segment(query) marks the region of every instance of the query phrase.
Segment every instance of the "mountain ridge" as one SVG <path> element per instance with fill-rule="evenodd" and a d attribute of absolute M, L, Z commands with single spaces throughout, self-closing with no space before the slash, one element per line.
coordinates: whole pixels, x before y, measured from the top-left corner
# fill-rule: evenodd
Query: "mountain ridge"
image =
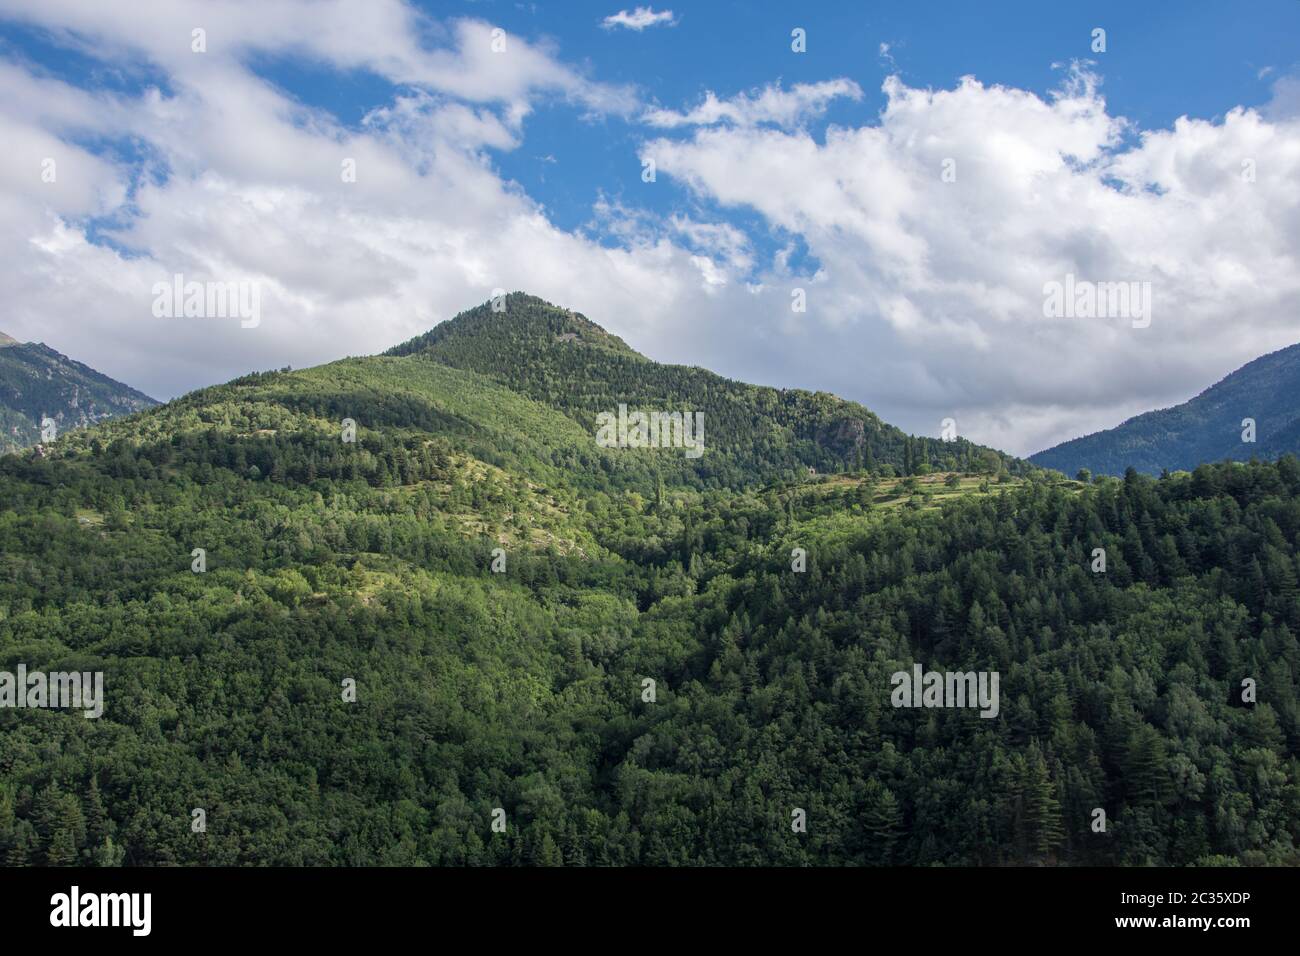
<path fill-rule="evenodd" d="M 1300 449 L 1300 343 L 1257 357 L 1180 404 L 1141 413 L 1116 426 L 1063 442 L 1028 456 L 1034 464 L 1071 474 L 1083 469 L 1100 474 L 1121 475 L 1128 466 L 1148 474 L 1191 469 L 1208 462 L 1224 460 L 1246 461 L 1253 457 L 1273 459 Z M 1255 442 L 1245 441 L 1246 419 L 1255 421 Z"/>
<path fill-rule="evenodd" d="M 50 417 L 59 433 L 85 427 L 115 417 L 140 411 L 159 405 L 153 398 L 39 342 L 19 343 L 7 335 L 0 342 L 0 454 L 17 451 L 41 442 L 41 418 Z"/>

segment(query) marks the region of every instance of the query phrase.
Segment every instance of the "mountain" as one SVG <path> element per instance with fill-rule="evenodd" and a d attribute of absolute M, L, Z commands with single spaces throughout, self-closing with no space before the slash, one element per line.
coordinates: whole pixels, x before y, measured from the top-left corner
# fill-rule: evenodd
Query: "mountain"
<path fill-rule="evenodd" d="M 514 315 L 473 310 L 392 354 L 248 376 L 64 436 L 44 453 L 0 456 L 0 860 L 7 866 L 311 865 L 320 866 L 1300 865 L 1300 791 L 1300 463 L 1290 457 L 1156 479 L 1135 474 L 1086 484 L 1019 463 L 942 474 L 928 444 L 907 441 L 860 407 L 823 394 L 756 389 L 696 370 L 656 365 L 582 318 L 525 297 Z M 612 401 L 705 412 L 707 452 L 693 461 L 676 449 L 601 447 L 591 426 Z M 32 672 L 103 674 L 102 714 L 4 704 L 20 664 Z M 901 706 L 894 687 L 918 667 L 1001 687 L 983 706 Z M 872 468 L 848 467 L 843 448 L 872 451 Z M 863 446 L 841 441 L 843 421 L 862 422 Z M 836 471 L 809 476 L 810 459 Z"/>
<path fill-rule="evenodd" d="M 1184 404 L 1139 415 L 1114 428 L 1069 441 L 1029 456 L 1032 463 L 1072 475 L 1084 468 L 1098 474 L 1121 475 L 1128 466 L 1151 475 L 1167 470 L 1190 470 L 1203 463 L 1224 460 L 1275 459 L 1283 455 L 1300 453 L 1300 343 L 1253 360 Z M 1245 418 L 1255 421 L 1255 442 L 1244 442 Z"/>
<path fill-rule="evenodd" d="M 129 414 L 155 406 L 157 402 L 140 392 L 110 378 L 40 343 L 20 343 L 0 332 L 0 455 L 41 443 L 41 421 L 45 416 L 53 420 L 58 435 L 114 417 Z"/>
<path fill-rule="evenodd" d="M 902 474 L 932 469 L 1025 473 L 1026 463 L 959 438 L 951 441 L 907 435 L 860 405 L 827 393 L 750 385 L 730 380 L 702 368 L 662 364 L 648 359 L 582 315 L 520 292 L 503 297 L 501 312 L 487 302 L 435 327 L 429 332 L 389 350 L 388 355 L 417 357 L 480 374 L 562 412 L 595 435 L 600 414 L 617 415 L 620 404 L 632 411 L 703 412 L 707 453 L 698 461 L 666 458 L 659 466 L 688 480 L 735 487 L 785 478 L 814 469 L 820 472 L 888 465 Z"/>
<path fill-rule="evenodd" d="M 402 478 L 429 447 L 465 456 L 534 481 L 567 484 L 584 491 L 655 493 L 657 488 L 742 489 L 807 479 L 810 473 L 868 469 L 884 479 L 950 470 L 1006 478 L 1036 471 L 1025 462 L 959 439 L 950 442 L 908 436 L 861 406 L 829 394 L 746 385 L 701 369 L 655 363 L 584 317 L 521 293 L 510 295 L 504 314 L 484 303 L 381 355 L 346 359 L 312 369 L 256 373 L 192 393 L 127 422 L 110 423 L 63 443 L 64 450 L 98 448 L 120 441 L 152 457 L 172 458 L 171 448 L 221 437 L 259 439 L 236 459 L 237 467 L 292 481 L 348 477 L 380 482 Z M 616 414 L 619 407 L 704 414 L 704 453 L 694 458 L 683 450 L 603 447 L 597 440 L 599 413 Z M 373 453 L 345 463 L 337 440 L 341 421 L 354 420 L 360 446 Z"/>

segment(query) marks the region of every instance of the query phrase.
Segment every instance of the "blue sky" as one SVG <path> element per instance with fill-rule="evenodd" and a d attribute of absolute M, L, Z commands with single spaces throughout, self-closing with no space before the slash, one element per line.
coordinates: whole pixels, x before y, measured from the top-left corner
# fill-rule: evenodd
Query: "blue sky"
<path fill-rule="evenodd" d="M 921 15 L 916 2 L 795 4 L 774 2 L 723 2 L 673 6 L 677 25 L 636 31 L 601 29 L 601 20 L 619 4 L 578 2 L 567 4 L 478 3 L 466 5 L 513 31 L 553 36 L 567 58 L 586 63 L 603 80 L 641 86 L 659 103 L 680 108 L 712 89 L 721 96 L 759 87 L 779 78 L 790 84 L 846 75 L 859 83 L 865 95 L 860 102 L 840 102 L 809 126 L 816 136 L 830 123 L 871 123 L 885 103 L 880 83 L 893 72 L 913 86 L 944 88 L 969 73 L 982 81 L 1046 93 L 1058 85 L 1062 66 L 1077 58 L 1104 62 L 1104 92 L 1111 109 L 1146 128 L 1166 127 L 1181 115 L 1213 118 L 1238 105 L 1258 106 L 1270 101 L 1276 71 L 1300 64 L 1300 3 L 1279 0 L 1253 5 L 1249 16 L 1233 4 L 1220 2 L 1084 3 L 1003 2 L 928 4 Z M 543 111 L 529 126 L 529 148 L 503 156 L 500 168 L 545 202 L 558 221 L 572 227 L 585 223 L 596 192 L 634 190 L 641 184 L 632 142 L 643 134 L 636 125 L 617 121 L 585 123 L 575 111 L 559 108 Z M 306 99 L 328 98 L 332 108 L 356 111 L 356 86 L 343 90 L 341 101 L 312 83 L 290 87 Z M 790 52 L 790 30 L 797 25 L 809 31 L 808 53 L 798 57 Z M 1108 29 L 1105 55 L 1091 52 L 1092 28 Z M 652 190 L 646 201 L 658 205 L 672 200 Z M 889 44 L 889 59 L 879 53 L 881 43 Z M 558 163 L 544 163 L 538 156 L 554 156 Z"/>
<path fill-rule="evenodd" d="M 815 136 L 832 123 L 871 123 L 885 103 L 880 83 L 893 72 L 915 86 L 945 88 L 964 75 L 1045 94 L 1059 84 L 1062 68 L 1072 60 L 1105 61 L 1105 93 L 1112 110 L 1147 128 L 1166 127 L 1182 115 L 1212 119 L 1237 105 L 1258 106 L 1269 102 L 1277 72 L 1300 64 L 1300 3 L 1276 0 L 1255 5 L 1250 15 L 1224 2 L 1085 3 L 1001 2 L 994 4 L 938 3 L 921 17 L 914 2 L 806 4 L 774 2 L 712 2 L 659 7 L 674 12 L 673 25 L 634 30 L 602 27 L 607 15 L 639 6 L 603 2 L 529 3 L 481 1 L 461 4 L 421 2 L 415 5 L 440 18 L 456 12 L 487 19 L 514 34 L 552 41 L 558 53 L 603 81 L 642 88 L 649 99 L 673 108 L 691 104 L 709 89 L 723 96 L 761 87 L 779 78 L 788 85 L 846 75 L 859 83 L 865 95 L 860 102 L 838 102 L 808 125 Z M 554 222 L 570 230 L 590 224 L 592 206 L 600 196 L 627 197 L 666 214 L 684 206 L 680 191 L 642 189 L 637 148 L 645 130 L 620 116 L 595 118 L 559 100 L 542 104 L 528 122 L 526 148 L 500 151 L 493 157 L 502 172 L 545 206 Z M 352 126 L 398 92 L 398 86 L 363 70 L 341 75 L 292 55 L 259 61 L 258 73 L 303 101 L 327 110 Z M 790 50 L 793 27 L 808 31 L 808 53 L 799 57 Z M 1093 28 L 1108 29 L 1105 55 L 1091 52 Z M 47 49 L 44 64 L 56 64 L 61 51 Z"/>
<path fill-rule="evenodd" d="M 193 2 L 106 5 L 86 0 L 0 0 L 0 128 L 12 146 L 0 165 L 12 273 L 0 290 L 13 305 L 4 331 L 51 344 L 163 399 L 253 369 L 378 351 L 504 289 L 524 288 L 583 311 L 656 359 L 697 364 L 755 382 L 838 391 L 914 432 L 931 433 L 950 415 L 969 437 L 1023 453 L 1188 397 L 1259 353 L 1296 342 L 1300 3 L 967 3 L 678 3 L 644 8 L 660 22 L 637 30 L 604 22 L 637 3 Z M 148 309 L 153 282 L 180 272 L 203 280 L 259 282 L 265 318 L 253 329 L 222 321 L 160 324 Z M 1156 291 L 1157 322 L 1044 322 L 1042 288 L 1068 273 L 1100 282 L 1149 281 Z M 354 187 L 339 186 L 338 164 L 351 156 L 361 173 Z M 47 160 L 59 160 L 56 183 L 32 175 Z M 791 51 L 793 27 L 806 30 L 807 52 Z M 809 293 L 807 313 L 791 311 L 794 289 Z M 494 29 L 505 30 L 505 50 L 487 51 Z M 653 184 L 640 177 L 647 156 L 659 167 Z M 1106 30 L 1106 51 L 1091 50 L 1095 27 Z M 193 28 L 205 30 L 202 54 L 190 48 Z"/>

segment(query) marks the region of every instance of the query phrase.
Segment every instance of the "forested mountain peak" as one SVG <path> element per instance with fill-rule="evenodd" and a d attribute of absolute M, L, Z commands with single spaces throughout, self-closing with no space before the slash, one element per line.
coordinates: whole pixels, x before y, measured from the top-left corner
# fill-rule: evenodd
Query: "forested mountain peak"
<path fill-rule="evenodd" d="M 436 326 L 431 330 L 390 349 L 386 354 L 401 356 L 433 351 L 471 343 L 475 349 L 491 348 L 509 356 L 518 356 L 521 350 L 541 347 L 582 345 L 593 346 L 644 359 L 623 341 L 583 315 L 523 292 L 515 292 L 496 299 L 491 299 Z"/>
<path fill-rule="evenodd" d="M 664 364 L 644 356 L 588 318 L 522 292 L 480 305 L 387 352 L 391 356 L 418 357 L 488 377 L 513 391 L 558 410 L 594 435 L 599 414 L 616 414 L 619 409 L 702 414 L 706 433 L 703 459 L 662 463 L 664 480 L 702 481 L 736 487 L 787 479 L 812 468 L 819 472 L 888 467 L 889 473 L 920 474 L 934 469 L 1024 473 L 1025 463 L 966 441 L 908 436 L 861 405 L 829 393 L 746 384 L 699 367 Z"/>
<path fill-rule="evenodd" d="M 21 344 L 17 340 L 0 330 L 0 348 Z"/>

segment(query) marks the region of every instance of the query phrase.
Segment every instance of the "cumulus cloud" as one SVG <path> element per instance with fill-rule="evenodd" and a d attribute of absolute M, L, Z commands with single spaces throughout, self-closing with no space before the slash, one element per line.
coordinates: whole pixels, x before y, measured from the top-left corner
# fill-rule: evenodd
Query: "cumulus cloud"
<path fill-rule="evenodd" d="M 684 112 L 661 108 L 648 109 L 642 116 L 642 122 L 654 127 L 667 128 L 714 125 L 725 122 L 742 126 L 766 124 L 788 127 L 824 112 L 831 101 L 841 97 L 859 101 L 864 96 L 859 86 L 851 80 L 840 78 L 834 80 L 808 84 L 797 84 L 788 90 L 783 90 L 778 83 L 724 100 L 707 90 L 702 103 Z"/>
<path fill-rule="evenodd" d="M 632 12 L 621 10 L 617 13 L 604 18 L 602 25 L 606 30 L 621 28 L 628 29 L 639 32 L 649 27 L 658 26 L 675 26 L 676 22 L 673 12 L 668 10 L 657 12 L 648 6 L 635 8 Z"/>
<path fill-rule="evenodd" d="M 820 143 L 806 132 L 742 126 L 701 128 L 685 139 L 658 139 L 645 144 L 662 177 L 676 177 L 699 198 L 723 209 L 758 212 L 772 227 L 804 240 L 816 266 L 794 275 L 778 261 L 751 281 L 748 315 L 767 314 L 767 333 L 783 345 L 787 374 L 851 394 L 869 392 L 877 410 L 923 431 L 936 431 L 942 418 L 952 416 L 967 435 L 1023 453 L 1117 422 L 1138 411 L 1182 401 L 1247 360 L 1300 339 L 1295 317 L 1300 311 L 1300 126 L 1293 120 L 1270 122 L 1254 110 L 1234 109 L 1218 122 L 1182 118 L 1167 130 L 1138 131 L 1106 110 L 1095 76 L 1075 68 L 1051 97 L 964 79 L 951 90 L 912 89 L 891 76 L 883 86 L 888 101 L 876 125 L 831 129 Z M 1049 319 L 1044 316 L 1044 286 L 1069 274 L 1092 282 L 1151 282 L 1154 321 L 1143 330 L 1124 319 Z M 791 288 L 807 288 L 808 314 L 789 314 Z"/>

